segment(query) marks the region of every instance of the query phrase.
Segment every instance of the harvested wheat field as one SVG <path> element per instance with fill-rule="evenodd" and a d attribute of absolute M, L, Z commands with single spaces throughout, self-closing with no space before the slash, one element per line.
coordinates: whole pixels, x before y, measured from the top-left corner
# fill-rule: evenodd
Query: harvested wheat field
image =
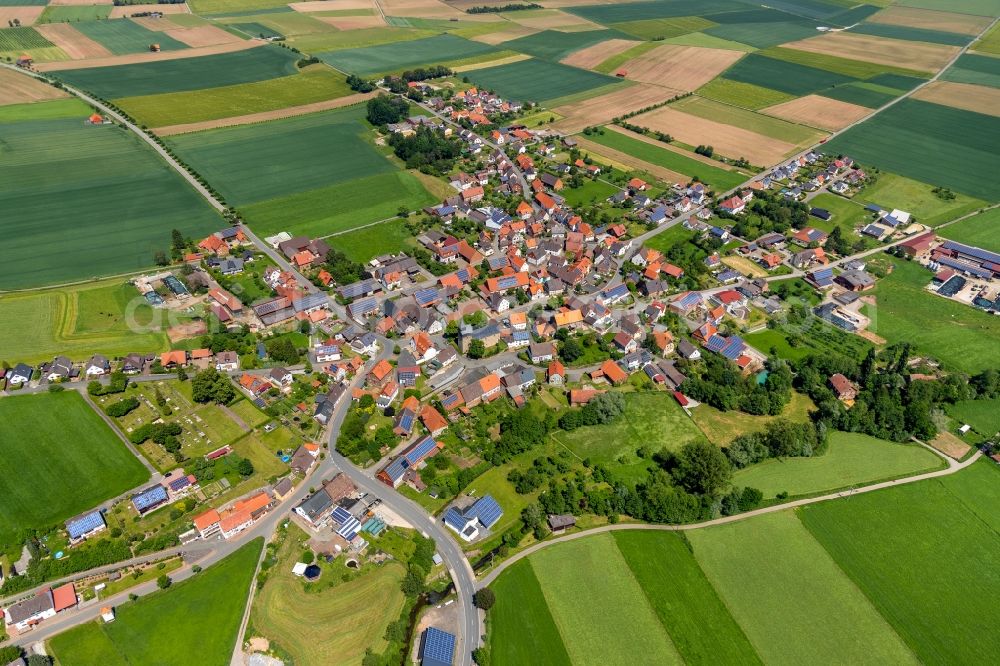
<path fill-rule="evenodd" d="M 793 122 L 822 129 L 835 131 L 852 124 L 870 114 L 872 110 L 865 107 L 816 95 L 809 95 L 763 109 L 759 112 Z"/>
<path fill-rule="evenodd" d="M 382 15 L 372 15 L 370 16 L 331 16 L 315 17 L 339 30 L 347 31 L 352 30 L 383 27 L 386 25 Z"/>
<path fill-rule="evenodd" d="M 686 91 L 692 91 L 709 82 L 743 56 L 742 52 L 730 50 L 676 45 L 663 45 L 625 63 L 621 68 L 627 71 L 627 79 L 664 86 Z"/>
<path fill-rule="evenodd" d="M 959 47 L 901 40 L 842 32 L 836 32 L 784 44 L 782 47 L 822 54 L 927 72 L 936 72 L 949 63 L 960 51 Z"/>
<path fill-rule="evenodd" d="M 207 25 L 193 28 L 176 28 L 165 30 L 163 33 L 193 48 L 197 48 L 245 41 L 235 35 L 213 25 Z"/>
<path fill-rule="evenodd" d="M 478 16 L 490 19 L 490 14 L 469 15 L 455 9 L 438 0 L 381 0 L 380 4 L 385 14 L 391 16 L 414 18 L 426 18 L 476 20 Z"/>
<path fill-rule="evenodd" d="M 36 63 L 34 68 L 40 71 L 56 71 L 97 67 L 103 67 L 188 58 L 234 52 L 264 46 L 265 42 L 253 40 L 242 40 L 232 43 L 181 50 L 143 53 L 104 57 L 85 61 L 73 61 L 42 63 Z"/>
<path fill-rule="evenodd" d="M 52 86 L 41 82 L 29 76 L 23 75 L 5 68 L 0 68 L 0 105 L 27 103 L 68 97 L 67 93 Z"/>
<path fill-rule="evenodd" d="M 179 28 L 177 24 L 166 19 L 147 17 L 137 17 L 129 19 L 133 22 L 149 30 L 156 32 L 165 32 L 169 30 L 175 30 Z"/>
<path fill-rule="evenodd" d="M 190 13 L 189 6 L 183 2 L 178 4 L 144 4 L 116 6 L 111 10 L 110 18 L 124 18 L 139 13 L 155 11 L 164 14 L 181 14 Z"/>
<path fill-rule="evenodd" d="M 636 117 L 632 122 L 638 125 L 669 134 L 681 142 L 691 145 L 711 145 L 718 154 L 733 158 L 745 158 L 753 164 L 766 166 L 777 163 L 797 148 L 794 144 L 765 136 L 733 126 L 705 119 L 679 111 L 669 107 L 664 107 Z"/>
<path fill-rule="evenodd" d="M 373 0 L 338 0 L 335 2 L 323 1 L 294 2 L 288 5 L 292 10 L 303 13 L 337 11 L 360 10 L 374 10 L 374 5 Z"/>
<path fill-rule="evenodd" d="M 560 130 L 570 135 L 580 131 L 586 127 L 605 123 L 616 117 L 665 101 L 681 93 L 681 91 L 657 86 L 627 86 L 611 93 L 553 109 L 558 114 L 565 117 L 554 125 Z"/>
<path fill-rule="evenodd" d="M 610 39 L 577 51 L 561 60 L 563 64 L 574 66 L 586 69 L 592 69 L 609 58 L 619 54 L 641 43 L 637 41 L 624 39 Z"/>
<path fill-rule="evenodd" d="M 933 81 L 918 90 L 911 96 L 916 99 L 965 110 L 1000 117 L 1000 89 L 984 86 L 943 81 Z"/>
<path fill-rule="evenodd" d="M 166 136 L 188 133 L 217 128 L 259 123 L 340 108 L 364 102 L 377 94 L 373 93 L 358 93 L 329 100 L 269 111 L 204 121 L 160 127 L 153 130 L 157 135 Z"/>
<path fill-rule="evenodd" d="M 40 25 L 36 28 L 39 33 L 62 50 L 73 60 L 80 60 L 94 58 L 102 58 L 111 56 L 111 52 L 102 45 L 79 32 L 70 23 L 53 23 Z M 56 64 L 67 65 L 71 63 L 63 62 L 61 63 L 41 63 L 35 65 L 37 69 L 44 70 L 46 64 Z M 89 62 L 80 66 L 90 66 Z"/>
<path fill-rule="evenodd" d="M 515 23 L 509 23 L 507 26 L 497 31 L 482 35 L 476 35 L 469 38 L 473 41 L 492 45 L 496 45 L 501 43 L 507 41 L 535 34 L 540 31 L 539 30 Z"/>
<path fill-rule="evenodd" d="M 504 15 L 507 19 L 521 25 L 539 30 L 554 30 L 566 32 L 574 32 L 605 29 L 605 27 L 574 15 L 558 10 L 552 10 L 533 10 L 514 12 Z"/>
<path fill-rule="evenodd" d="M 616 150 L 590 140 L 581 135 L 576 137 L 579 148 L 588 153 L 597 161 L 603 164 L 608 164 L 623 171 L 641 170 L 667 183 L 690 183 L 691 177 L 639 159 L 627 153 Z"/>
<path fill-rule="evenodd" d="M 34 24 L 45 8 L 44 6 L 0 6 L 0 26 L 7 27 L 15 18 L 20 22 L 21 26 L 30 26 Z"/>
<path fill-rule="evenodd" d="M 986 17 L 898 6 L 887 8 L 870 17 L 867 21 L 887 24 L 971 35 L 976 35 L 991 23 L 991 19 Z"/>

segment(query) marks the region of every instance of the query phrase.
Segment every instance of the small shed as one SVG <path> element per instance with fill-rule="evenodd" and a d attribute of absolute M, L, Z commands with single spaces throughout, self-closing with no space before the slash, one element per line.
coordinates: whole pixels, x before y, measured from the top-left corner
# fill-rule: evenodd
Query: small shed
<path fill-rule="evenodd" d="M 621 78 L 626 78 L 628 73 L 626 69 L 620 69 L 615 72 L 615 76 Z"/>

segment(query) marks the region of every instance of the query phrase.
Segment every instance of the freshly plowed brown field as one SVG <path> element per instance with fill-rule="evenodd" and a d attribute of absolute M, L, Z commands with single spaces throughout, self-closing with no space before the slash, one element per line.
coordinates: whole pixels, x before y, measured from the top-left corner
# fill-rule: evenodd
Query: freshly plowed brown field
<path fill-rule="evenodd" d="M 687 91 L 693 91 L 713 79 L 744 55 L 740 51 L 676 45 L 663 45 L 625 63 L 619 68 L 627 71 L 627 79 L 664 86 Z"/>
<path fill-rule="evenodd" d="M 79 32 L 70 23 L 51 23 L 37 26 L 38 32 L 62 50 L 74 60 L 109 57 L 112 53 L 102 45 Z M 70 65 L 70 62 L 36 64 L 37 69 L 44 70 L 46 64 Z"/>
<path fill-rule="evenodd" d="M 148 62 L 179 59 L 239 51 L 264 46 L 265 42 L 254 40 L 241 40 L 236 42 L 205 47 L 174 51 L 144 53 L 105 57 L 84 61 L 75 61 L 40 63 L 35 63 L 35 68 L 40 71 L 51 71 L 123 65 Z"/>
<path fill-rule="evenodd" d="M 871 109 L 857 105 L 816 95 L 810 95 L 762 109 L 761 113 L 817 128 L 836 131 L 850 125 L 871 113 Z"/>
<path fill-rule="evenodd" d="M 165 34 L 193 48 L 197 48 L 245 41 L 238 37 L 218 27 L 210 25 L 191 28 L 175 28 L 164 31 Z"/>
<path fill-rule="evenodd" d="M 935 81 L 921 88 L 913 94 L 913 98 L 951 107 L 1000 117 L 1000 89 L 984 86 L 943 81 Z"/>
<path fill-rule="evenodd" d="M 20 21 L 21 26 L 30 26 L 34 24 L 45 8 L 44 6 L 0 6 L 0 27 L 7 27 L 10 21 L 16 19 Z"/>
<path fill-rule="evenodd" d="M 836 32 L 789 43 L 782 46 L 789 48 L 816 53 L 929 72 L 936 72 L 945 66 L 960 51 L 959 47 L 909 41 L 841 32 Z"/>
<path fill-rule="evenodd" d="M 637 45 L 638 41 L 622 39 L 611 39 L 577 51 L 562 59 L 561 63 L 586 69 L 591 69 L 611 57 L 619 54 Z"/>
<path fill-rule="evenodd" d="M 637 85 L 624 88 L 611 93 L 554 109 L 557 114 L 565 117 L 555 125 L 559 130 L 571 134 L 578 132 L 586 127 L 605 123 L 623 114 L 634 111 L 665 101 L 681 93 L 682 91 L 656 86 L 642 86 Z"/>

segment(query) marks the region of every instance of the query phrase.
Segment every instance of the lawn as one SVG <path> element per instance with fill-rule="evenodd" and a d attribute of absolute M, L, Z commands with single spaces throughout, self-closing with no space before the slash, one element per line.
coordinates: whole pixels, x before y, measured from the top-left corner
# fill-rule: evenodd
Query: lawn
<path fill-rule="evenodd" d="M 879 281 L 873 295 L 877 298 L 876 306 L 866 306 L 865 313 L 873 320 L 869 329 L 891 342 L 910 342 L 921 352 L 935 356 L 952 369 L 972 373 L 1000 366 L 1000 320 L 978 309 L 928 292 L 923 288 L 931 279 L 931 273 L 917 263 L 893 260 L 895 267 L 893 273 Z"/>
<path fill-rule="evenodd" d="M 361 263 L 365 263 L 377 255 L 405 251 L 414 245 L 414 236 L 406 227 L 404 219 L 394 219 L 389 221 L 335 236 L 327 239 L 331 247 L 343 252 L 352 260 Z"/>
<path fill-rule="evenodd" d="M 645 477 L 651 461 L 637 456 L 636 451 L 643 447 L 648 447 L 657 452 L 663 449 L 678 451 L 687 443 L 704 440 L 704 436 L 691 419 L 668 392 L 625 393 L 625 412 L 611 424 L 583 427 L 567 432 L 561 431 L 553 435 L 556 442 L 568 449 L 580 459 L 587 459 L 608 466 L 613 474 L 625 481 L 634 482 Z"/>
<path fill-rule="evenodd" d="M 919 222 L 933 226 L 960 217 L 985 205 L 984 201 L 962 194 L 956 194 L 955 198 L 950 200 L 939 197 L 933 192 L 934 186 L 891 173 L 882 172 L 875 183 L 863 189 L 854 199 L 864 203 L 874 203 L 888 210 L 896 208 L 910 212 Z"/>
<path fill-rule="evenodd" d="M 0 203 L 6 218 L 5 260 L 0 268 L 0 289 L 35 287 L 141 270 L 152 265 L 154 251 L 166 249 L 174 227 L 189 236 L 200 237 L 220 226 L 221 217 L 135 134 L 114 125 L 92 126 L 83 123 L 83 115 L 73 118 L 24 121 L 0 124 L 5 149 L 0 152 Z"/>
<path fill-rule="evenodd" d="M 401 206 L 413 211 L 438 201 L 423 186 L 420 180 L 407 171 L 395 170 L 387 160 L 390 171 L 265 201 L 244 207 L 244 217 L 255 231 L 268 235 L 284 230 L 294 235 L 323 236 L 394 217 Z M 354 248 L 357 255 L 369 253 L 373 256 L 384 253 L 378 246 L 359 245 Z M 335 248 L 338 243 L 350 244 L 353 237 L 340 236 L 334 238 L 332 244 Z M 388 240 L 398 240 L 398 234 L 393 234 Z M 362 147 L 366 151 L 372 150 L 366 145 Z M 371 238 L 370 234 L 362 237 Z"/>
<path fill-rule="evenodd" d="M 161 51 L 183 50 L 190 47 L 160 31 L 153 31 L 129 19 L 114 19 L 116 20 L 86 21 L 74 23 L 73 27 L 89 38 L 102 45 L 114 55 L 120 55 L 138 53 L 148 53 L 151 44 L 159 44 Z"/>
<path fill-rule="evenodd" d="M 399 71 L 423 65 L 444 64 L 487 54 L 494 54 L 500 50 L 495 47 L 448 34 L 443 34 L 421 39 L 350 49 L 343 49 L 317 54 L 319 58 L 341 71 L 366 76 L 383 73 Z"/>
<path fill-rule="evenodd" d="M 0 458 L 0 540 L 6 543 L 14 531 L 27 528 L 46 528 L 72 517 L 145 482 L 149 477 L 148 471 L 76 391 L 61 392 L 9 397 L 0 400 L 0 449 L 5 453 Z"/>
<path fill-rule="evenodd" d="M 401 563 L 392 560 L 381 565 L 369 564 L 352 580 L 317 589 L 291 572 L 292 567 L 300 558 L 307 535 L 295 525 L 289 527 L 277 552 L 277 562 L 253 602 L 251 624 L 255 634 L 267 637 L 296 663 L 304 666 L 323 664 L 360 664 L 368 647 L 377 653 L 385 649 L 383 635 L 388 624 L 398 618 L 405 600 L 399 586 L 406 571 Z M 329 582 L 335 573 L 325 570 L 321 583 Z"/>
<path fill-rule="evenodd" d="M 918 444 L 902 444 L 881 440 L 857 433 L 838 432 L 830 432 L 828 450 L 822 455 L 806 458 L 771 459 L 736 472 L 733 479 L 733 485 L 759 488 L 764 494 L 765 499 L 771 499 L 782 491 L 793 497 L 870 484 L 882 480 L 928 471 L 942 467 L 942 458 Z"/>
<path fill-rule="evenodd" d="M 854 78 L 821 69 L 755 54 L 750 54 L 722 73 L 724 78 L 776 90 L 797 96 L 806 95 L 829 87 L 852 82 Z"/>
<path fill-rule="evenodd" d="M 603 134 L 592 134 L 588 138 L 595 142 L 631 155 L 639 159 L 680 173 L 705 183 L 718 192 L 725 191 L 733 188 L 747 180 L 747 176 L 735 171 L 729 171 L 721 166 L 715 167 L 678 152 L 636 139 L 607 128 Z"/>
<path fill-rule="evenodd" d="M 711 585 L 682 537 L 671 532 L 634 530 L 613 532 L 614 540 L 645 595 L 685 662 L 689 664 L 757 664 L 762 662 L 747 638 Z"/>
<path fill-rule="evenodd" d="M 343 76 L 323 64 L 310 67 L 298 74 L 268 80 L 201 90 L 149 95 L 119 99 L 115 102 L 141 123 L 153 127 L 196 122 L 279 109 L 337 98 L 352 94 Z"/>
<path fill-rule="evenodd" d="M 987 437 L 991 437 L 1000 431 L 1000 398 L 992 399 L 971 400 L 959 401 L 948 407 L 947 413 L 960 423 L 971 425 L 977 432 Z"/>
<path fill-rule="evenodd" d="M 530 560 L 545 599 L 572 662 L 581 665 L 627 665 L 640 663 L 679 664 L 684 662 L 649 602 L 643 588 L 634 576 L 611 534 L 605 533 L 583 539 L 566 542 L 540 551 L 532 556 Z M 586 584 L 581 584 L 581 575 L 584 571 Z"/>
<path fill-rule="evenodd" d="M 847 664 L 913 664 L 918 663 L 900 638 L 790 510 L 729 524 L 687 532 L 696 559 L 764 662 L 770 664 L 836 663 Z M 836 511 L 845 506 L 844 502 L 829 502 L 822 505 Z M 924 580 L 922 576 L 908 579 L 905 587 L 914 587 L 913 581 Z M 894 556 L 885 558 L 885 565 L 893 566 Z M 855 537 L 849 537 L 853 543 L 864 543 Z"/>
<path fill-rule="evenodd" d="M 361 136 L 369 130 L 364 123 L 364 106 L 341 109 L 252 125 L 212 130 L 169 137 L 167 141 L 183 159 L 219 190 L 231 205 L 241 206 L 344 183 L 363 177 L 392 172 L 396 168 Z M 350 155 L 350 159 L 330 159 L 335 155 Z M 287 206 L 285 212 L 288 217 L 297 206 Z"/>
<path fill-rule="evenodd" d="M 295 63 L 299 56 L 290 50 L 268 45 L 241 51 L 197 57 L 115 66 L 65 70 L 53 74 L 73 85 L 108 99 L 112 99 L 195 90 L 247 83 L 286 76 L 296 73 Z"/>
<path fill-rule="evenodd" d="M 871 219 L 872 215 L 871 211 L 866 211 L 864 205 L 857 201 L 826 192 L 824 192 L 812 198 L 807 204 L 811 207 L 823 208 L 830 212 L 832 217 L 828 220 L 824 220 L 814 217 L 809 217 L 809 225 L 827 232 L 839 227 L 845 239 L 854 240 L 863 238 L 868 241 L 868 237 L 862 237 L 857 233 L 856 227 L 862 227 Z"/>
<path fill-rule="evenodd" d="M 546 102 L 581 93 L 587 93 L 599 88 L 622 84 L 621 80 L 602 74 L 543 60 L 531 59 L 502 65 L 474 70 L 465 73 L 473 82 L 480 86 L 494 91 L 505 98 L 523 101 Z"/>
<path fill-rule="evenodd" d="M 723 412 L 705 403 L 692 410 L 692 419 L 711 442 L 721 446 L 726 446 L 739 435 L 763 431 L 768 423 L 779 417 L 750 415 L 743 412 L 733 410 Z M 794 391 L 790 401 L 781 414 L 780 418 L 795 422 L 806 422 L 809 418 L 809 412 L 816 408 L 808 396 Z"/>
<path fill-rule="evenodd" d="M 587 180 L 578 188 L 566 188 L 560 193 L 565 199 L 568 205 L 575 207 L 603 201 L 620 190 L 620 188 L 608 182 L 597 180 Z"/>
<path fill-rule="evenodd" d="M 993 209 L 948 226 L 939 231 L 940 235 L 949 239 L 995 252 L 1000 252 L 1000 209 Z"/>
<path fill-rule="evenodd" d="M 948 188 L 970 196 L 992 201 L 1000 200 L 1000 182 L 992 176 L 1000 167 L 1000 132 L 996 132 L 996 117 L 911 99 L 904 99 L 866 121 L 831 140 L 824 149 L 830 152 L 850 154 L 855 160 L 912 178 Z M 933 154 L 934 160 L 925 158 Z"/>
<path fill-rule="evenodd" d="M 57 289 L 0 295 L 0 321 L 20 324 L 0 327 L 0 349 L 5 361 L 35 363 L 50 360 L 57 354 L 64 354 L 79 360 L 98 352 L 112 359 L 132 352 L 149 353 L 168 349 L 168 341 L 158 320 L 164 311 L 154 311 L 131 285 L 117 279 Z M 142 328 L 129 329 L 128 315 Z"/>
<path fill-rule="evenodd" d="M 848 502 L 814 504 L 799 510 L 802 522 L 842 569 L 870 599 L 923 663 L 989 663 L 1000 650 L 1000 639 L 990 621 L 1000 590 L 1000 570 L 985 565 L 1000 548 L 999 522 L 995 511 L 1000 472 L 992 463 L 983 461 L 953 476 L 888 489 L 855 497 Z"/>
<path fill-rule="evenodd" d="M 152 666 L 165 663 L 169 655 L 183 654 L 198 655 L 198 662 L 206 664 L 228 664 L 235 645 L 255 568 L 263 544 L 261 539 L 255 539 L 205 571 L 168 589 L 116 607 L 116 620 L 109 624 L 92 622 L 78 626 L 53 638 L 48 645 L 62 666 L 98 664 L 128 664 L 132 666 Z"/>
<path fill-rule="evenodd" d="M 793 100 L 795 96 L 780 91 L 718 77 L 706 84 L 695 92 L 700 96 L 720 102 L 754 110 Z"/>
<path fill-rule="evenodd" d="M 530 663 L 537 663 L 555 666 L 570 665 L 570 658 L 548 606 L 530 559 L 525 559 L 515 564 L 491 585 L 496 594 L 496 603 L 490 612 L 490 642 L 491 662 L 499 666 L 519 666 Z"/>

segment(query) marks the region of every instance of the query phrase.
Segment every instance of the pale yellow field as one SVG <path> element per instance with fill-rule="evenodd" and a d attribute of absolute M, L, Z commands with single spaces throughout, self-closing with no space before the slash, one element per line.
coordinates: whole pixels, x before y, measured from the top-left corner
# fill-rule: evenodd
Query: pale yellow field
<path fill-rule="evenodd" d="M 7 27 L 10 21 L 16 19 L 20 21 L 21 26 L 29 26 L 34 24 L 45 8 L 44 6 L 0 6 L 0 27 Z"/>
<path fill-rule="evenodd" d="M 372 15 L 370 16 L 334 16 L 316 17 L 322 21 L 337 28 L 339 30 L 351 30 L 382 27 L 386 25 L 384 20 L 381 15 Z"/>
<path fill-rule="evenodd" d="M 984 86 L 943 81 L 936 81 L 926 85 L 913 94 L 914 98 L 943 105 L 989 115 L 1000 117 L 1000 89 Z"/>
<path fill-rule="evenodd" d="M 67 97 L 68 94 L 50 85 L 41 82 L 29 76 L 17 73 L 9 69 L 0 68 L 0 105 L 26 103 Z"/>
<path fill-rule="evenodd" d="M 561 60 L 561 63 L 586 69 L 591 69 L 611 57 L 619 54 L 637 45 L 638 41 L 622 39 L 611 39 L 574 52 Z"/>
<path fill-rule="evenodd" d="M 239 40 L 238 42 L 176 51 L 166 51 L 103 57 L 85 61 L 76 61 L 41 63 L 36 63 L 35 68 L 40 71 L 52 71 L 93 67 L 100 67 L 179 59 L 239 51 L 264 46 L 265 42 L 254 40 Z"/>
<path fill-rule="evenodd" d="M 881 23 L 972 35 L 976 35 L 991 23 L 991 19 L 986 17 L 906 7 L 888 7 L 869 18 L 868 21 Z"/>
<path fill-rule="evenodd" d="M 901 40 L 842 32 L 831 32 L 823 35 L 782 45 L 788 48 L 893 66 L 929 72 L 936 72 L 942 68 L 960 51 L 959 47 Z"/>
<path fill-rule="evenodd" d="M 676 45 L 662 45 L 623 64 L 620 69 L 626 70 L 628 79 L 689 91 L 695 90 L 714 78 L 743 56 L 742 52 L 724 49 L 717 49 Z"/>
<path fill-rule="evenodd" d="M 51 23 L 37 26 L 36 30 L 43 36 L 62 50 L 73 60 L 109 57 L 112 53 L 102 45 L 86 36 L 77 30 L 69 23 Z M 35 67 L 44 70 L 44 65 L 40 64 Z M 69 63 L 57 63 L 64 65 Z"/>
<path fill-rule="evenodd" d="M 515 23 L 511 23 L 506 27 L 501 30 L 482 35 L 478 35 L 470 38 L 471 40 L 492 45 L 496 45 L 503 42 L 534 34 L 541 31 L 537 29 Z"/>
<path fill-rule="evenodd" d="M 857 105 L 816 95 L 808 95 L 803 97 L 763 109 L 759 112 L 793 122 L 827 130 L 839 130 L 863 118 L 871 113 L 871 109 Z"/>
<path fill-rule="evenodd" d="M 337 0 L 335 1 L 292 2 L 288 6 L 295 11 L 307 13 L 312 12 L 339 11 L 369 9 L 374 9 L 374 5 L 373 0 Z"/>
<path fill-rule="evenodd" d="M 553 109 L 565 118 L 555 125 L 559 130 L 570 134 L 578 132 L 586 127 L 605 123 L 623 114 L 641 109 L 667 100 L 681 93 L 681 91 L 653 85 L 644 86 L 636 85 L 617 90 L 611 93 Z"/>
<path fill-rule="evenodd" d="M 572 32 L 603 29 L 603 26 L 559 10 L 546 10 L 514 12 L 503 15 L 510 21 L 539 30 L 554 30 Z"/>
<path fill-rule="evenodd" d="M 169 29 L 163 33 L 193 48 L 207 47 L 215 45 L 241 42 L 245 40 L 214 25 L 207 25 L 193 28 Z"/>

